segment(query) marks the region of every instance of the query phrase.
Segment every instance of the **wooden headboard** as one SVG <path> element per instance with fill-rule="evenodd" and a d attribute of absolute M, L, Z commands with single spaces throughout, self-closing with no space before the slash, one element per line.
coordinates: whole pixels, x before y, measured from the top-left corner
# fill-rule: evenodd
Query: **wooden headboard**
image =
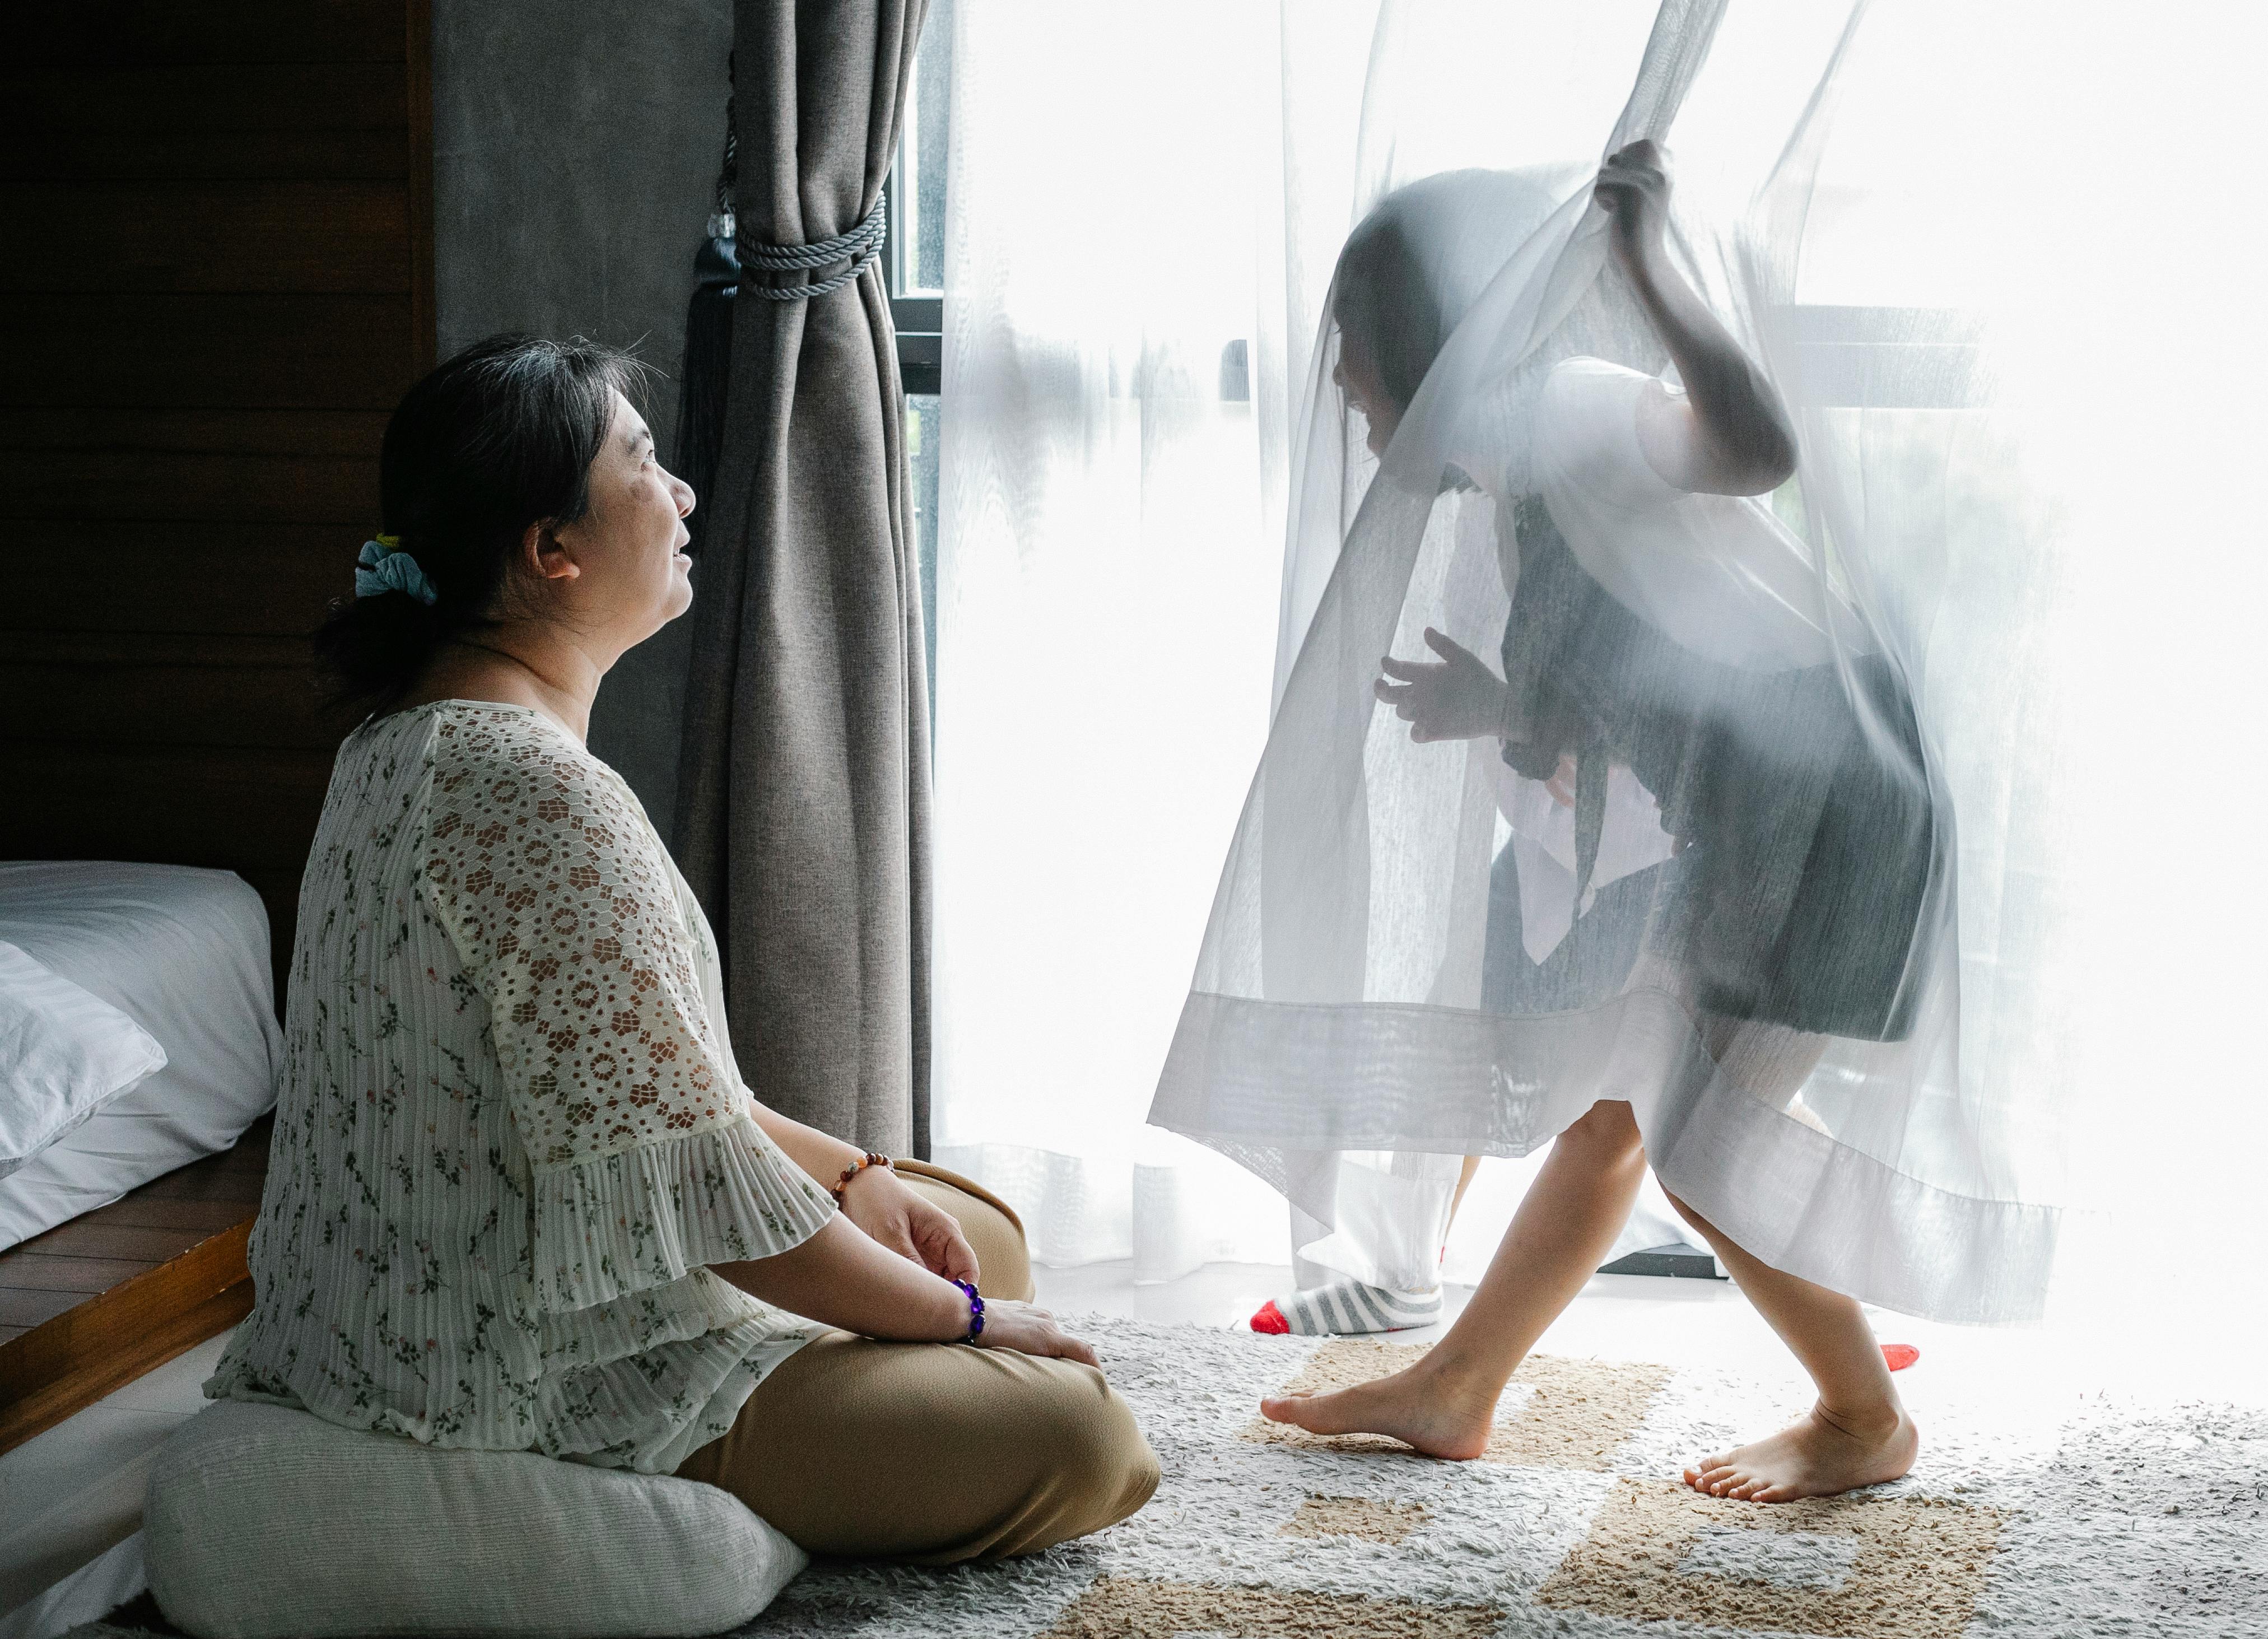
<path fill-rule="evenodd" d="M 107 858 L 227 867 L 245 876 L 267 902 L 280 976 L 291 946 L 296 895 L 340 726 L 319 712 L 306 641 L 328 599 L 348 587 L 356 548 L 377 526 L 377 459 L 386 413 L 433 359 L 429 0 L 73 0 L 12 15 L 0 65 L 0 858 Z"/>

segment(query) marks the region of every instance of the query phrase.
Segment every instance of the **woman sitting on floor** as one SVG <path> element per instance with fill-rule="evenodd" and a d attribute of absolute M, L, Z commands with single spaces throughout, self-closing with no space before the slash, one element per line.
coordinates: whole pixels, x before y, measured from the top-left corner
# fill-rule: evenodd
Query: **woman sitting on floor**
<path fill-rule="evenodd" d="M 950 1562 L 1028 1554 L 1128 1518 L 1152 1494 L 1159 1466 L 1088 1349 L 1027 1302 L 1030 1270 L 1014 1218 L 973 1187 L 899 1171 L 755 1102 L 735 1071 L 709 925 L 632 792 L 583 742 L 596 688 L 616 658 L 689 606 L 688 488 L 666 471 L 624 391 L 631 366 L 604 349 L 503 337 L 472 347 L 413 388 L 388 424 L 380 472 L 386 528 L 317 641 L 344 699 L 374 712 L 341 746 L 302 890 L 271 1169 L 250 1255 L 258 1297 L 207 1392 L 298 1405 L 334 1422 L 453 1447 L 522 1451 L 718 1484 L 811 1552 Z"/>

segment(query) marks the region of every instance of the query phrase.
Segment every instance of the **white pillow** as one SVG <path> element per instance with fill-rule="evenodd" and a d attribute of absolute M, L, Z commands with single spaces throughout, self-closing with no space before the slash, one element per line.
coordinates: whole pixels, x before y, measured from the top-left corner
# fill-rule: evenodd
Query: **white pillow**
<path fill-rule="evenodd" d="M 49 1145 L 165 1065 L 167 1058 L 159 1044 L 123 1012 L 37 961 L 16 945 L 0 940 L 0 1179 L 19 1168 Z"/>
<path fill-rule="evenodd" d="M 725 1491 L 695 1481 L 590 1466 L 535 1454 L 438 1450 L 398 1436 L 349 1430 L 282 1405 L 217 1401 L 167 1439 L 154 1459 L 144 1515 L 144 1547 L 151 1589 L 170 1622 L 204 1639 L 335 1639 L 346 1635 L 459 1635 L 472 1639 L 606 1639 L 618 1635 L 722 1635 L 754 1618 L 808 1561 L 800 1548 Z"/>

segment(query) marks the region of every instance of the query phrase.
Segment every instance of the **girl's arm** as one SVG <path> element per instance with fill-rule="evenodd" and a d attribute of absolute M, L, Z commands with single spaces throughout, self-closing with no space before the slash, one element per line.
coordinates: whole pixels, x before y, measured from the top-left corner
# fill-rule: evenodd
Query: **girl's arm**
<path fill-rule="evenodd" d="M 1690 492 L 1743 496 L 1767 493 L 1796 470 L 1796 445 L 1786 407 L 1771 382 L 1678 273 L 1666 252 L 1665 236 L 1670 185 L 1666 152 L 1655 143 L 1642 140 L 1613 154 L 1600 173 L 1595 195 L 1613 216 L 1613 254 L 1675 364 L 1685 390 L 1683 399 L 1659 392 L 1641 400 L 1638 434 L 1646 459 L 1667 482 Z"/>

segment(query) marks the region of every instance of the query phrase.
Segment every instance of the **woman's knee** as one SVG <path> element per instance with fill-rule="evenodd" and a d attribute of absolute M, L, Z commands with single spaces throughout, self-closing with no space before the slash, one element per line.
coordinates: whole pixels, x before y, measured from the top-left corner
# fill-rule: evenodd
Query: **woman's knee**
<path fill-rule="evenodd" d="M 1033 1449 L 1047 1453 L 1042 1487 L 1064 1501 L 1064 1513 L 1054 1535 L 1058 1541 L 1100 1530 L 1131 1516 L 1148 1502 L 1160 1481 L 1161 1468 L 1126 1404 L 1093 1368 L 1060 1361 L 1042 1362 L 1044 1386 L 1034 1398 L 1027 1433 Z"/>

